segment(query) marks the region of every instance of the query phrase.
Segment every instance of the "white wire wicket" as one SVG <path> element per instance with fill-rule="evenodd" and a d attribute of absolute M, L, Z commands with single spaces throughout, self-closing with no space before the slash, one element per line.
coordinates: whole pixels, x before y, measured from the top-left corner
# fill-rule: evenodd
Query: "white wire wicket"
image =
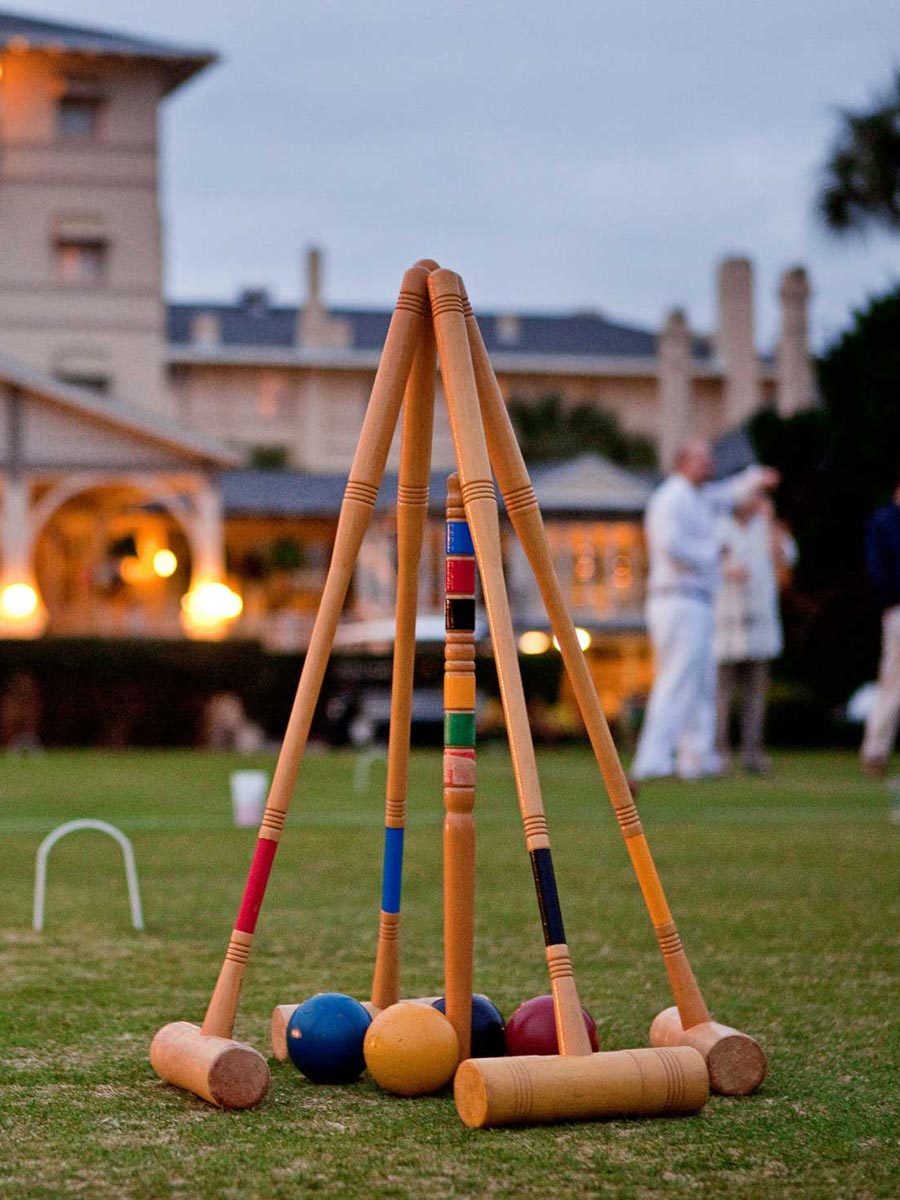
<path fill-rule="evenodd" d="M 132 845 L 126 835 L 116 827 L 106 822 L 94 819 L 76 819 L 60 825 L 44 838 L 37 850 L 33 912 L 33 930 L 39 933 L 43 928 L 44 922 L 47 864 L 49 853 L 56 843 L 70 833 L 86 829 L 93 829 L 108 835 L 118 842 L 122 850 L 133 929 L 140 930 L 145 929 L 137 873 Z"/>

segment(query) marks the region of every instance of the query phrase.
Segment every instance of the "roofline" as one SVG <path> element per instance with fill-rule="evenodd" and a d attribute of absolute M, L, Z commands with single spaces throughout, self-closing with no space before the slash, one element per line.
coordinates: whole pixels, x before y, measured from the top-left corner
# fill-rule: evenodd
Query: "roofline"
<path fill-rule="evenodd" d="M 94 422 L 129 432 L 166 448 L 219 468 L 240 465 L 243 457 L 216 440 L 186 431 L 164 419 L 140 412 L 118 400 L 100 401 L 88 390 L 60 382 L 0 353 L 0 385 L 4 382 L 23 391 L 34 394 L 63 408 L 76 410 L 79 414 Z"/>
<path fill-rule="evenodd" d="M 324 370 L 377 370 L 381 355 L 380 351 L 296 346 L 291 348 L 258 346 L 214 345 L 191 345 L 170 342 L 166 356 L 170 365 L 189 366 L 275 367 Z M 491 355 L 492 364 L 496 372 L 508 375 L 621 376 L 638 377 L 659 375 L 659 358 L 655 356 L 626 356 L 527 354 L 502 352 Z M 691 374 L 694 379 L 720 379 L 725 377 L 724 365 L 716 359 L 704 360 L 692 359 Z M 759 359 L 760 379 L 766 382 L 775 381 L 775 365 Z"/>
<path fill-rule="evenodd" d="M 52 56 L 90 59 L 103 58 L 126 60 L 136 59 L 161 65 L 167 70 L 169 82 L 163 94 L 168 94 L 196 74 L 219 61 L 219 54 L 209 49 L 180 47 L 162 40 L 125 33 L 117 29 L 109 29 L 35 17 L 3 10 L 0 15 L 21 20 L 46 29 L 39 40 L 30 40 L 24 35 L 10 35 L 0 42 L 0 53 L 34 53 Z M 77 30 L 87 42 L 93 34 L 99 38 L 121 38 L 124 43 L 133 42 L 138 43 L 130 48 L 103 45 L 99 41 L 95 47 L 66 45 L 64 32 L 54 36 L 54 30 Z M 139 42 L 146 41 L 147 50 L 140 49 Z"/>

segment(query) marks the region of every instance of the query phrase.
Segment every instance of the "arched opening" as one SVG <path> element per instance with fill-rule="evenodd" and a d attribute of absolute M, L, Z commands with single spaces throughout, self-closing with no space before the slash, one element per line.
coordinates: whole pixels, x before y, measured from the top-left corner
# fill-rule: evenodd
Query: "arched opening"
<path fill-rule="evenodd" d="M 47 633 L 59 636 L 143 637 L 181 637 L 180 602 L 189 585 L 192 555 L 186 529 L 168 506 L 139 487 L 124 481 L 86 487 L 65 499 L 50 511 L 36 535 L 33 559 L 37 580 L 48 614 Z"/>

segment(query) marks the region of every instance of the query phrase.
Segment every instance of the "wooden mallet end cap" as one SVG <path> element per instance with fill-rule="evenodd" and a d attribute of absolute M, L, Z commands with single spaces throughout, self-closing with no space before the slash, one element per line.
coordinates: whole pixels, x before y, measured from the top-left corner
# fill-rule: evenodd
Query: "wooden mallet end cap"
<path fill-rule="evenodd" d="M 240 1109 L 253 1107 L 261 1101 L 269 1088 L 270 1076 L 266 1060 L 254 1049 L 233 1039 L 202 1034 L 199 1026 L 186 1022 L 172 1022 L 158 1031 L 150 1046 L 150 1062 L 157 1074 L 165 1081 L 189 1091 L 211 1103 L 227 1109 Z"/>
<path fill-rule="evenodd" d="M 712 1091 L 726 1095 L 746 1095 L 755 1091 L 764 1080 L 767 1069 L 767 1058 L 759 1044 L 747 1034 L 714 1021 L 704 1022 L 684 1030 L 677 1007 L 672 1006 L 659 1013 L 652 1023 L 649 1038 L 651 1045 L 657 1047 L 692 1046 L 702 1054 L 706 1062 Z"/>

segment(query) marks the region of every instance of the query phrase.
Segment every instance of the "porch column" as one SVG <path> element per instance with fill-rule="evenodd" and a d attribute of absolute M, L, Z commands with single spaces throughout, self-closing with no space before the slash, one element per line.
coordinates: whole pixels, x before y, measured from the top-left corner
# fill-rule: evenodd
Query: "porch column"
<path fill-rule="evenodd" d="M 28 485 L 19 473 L 15 472 L 1 475 L 2 495 L 0 499 L 0 637 L 33 638 L 43 633 L 47 623 L 47 613 L 38 590 L 31 559 L 32 547 Z"/>
<path fill-rule="evenodd" d="M 188 591 L 182 599 L 182 625 L 189 636 L 216 639 L 225 636 L 230 625 L 240 614 L 243 608 L 243 599 L 226 584 L 225 577 L 224 523 L 221 496 L 215 485 L 206 482 L 199 485 L 193 496 L 193 513 L 190 525 L 192 562 L 191 583 Z"/>
<path fill-rule="evenodd" d="M 202 578 L 220 580 L 224 578 L 225 570 L 224 539 L 224 527 L 221 497 L 217 489 L 205 483 L 194 496 L 194 520 L 192 554 L 192 584 Z"/>

